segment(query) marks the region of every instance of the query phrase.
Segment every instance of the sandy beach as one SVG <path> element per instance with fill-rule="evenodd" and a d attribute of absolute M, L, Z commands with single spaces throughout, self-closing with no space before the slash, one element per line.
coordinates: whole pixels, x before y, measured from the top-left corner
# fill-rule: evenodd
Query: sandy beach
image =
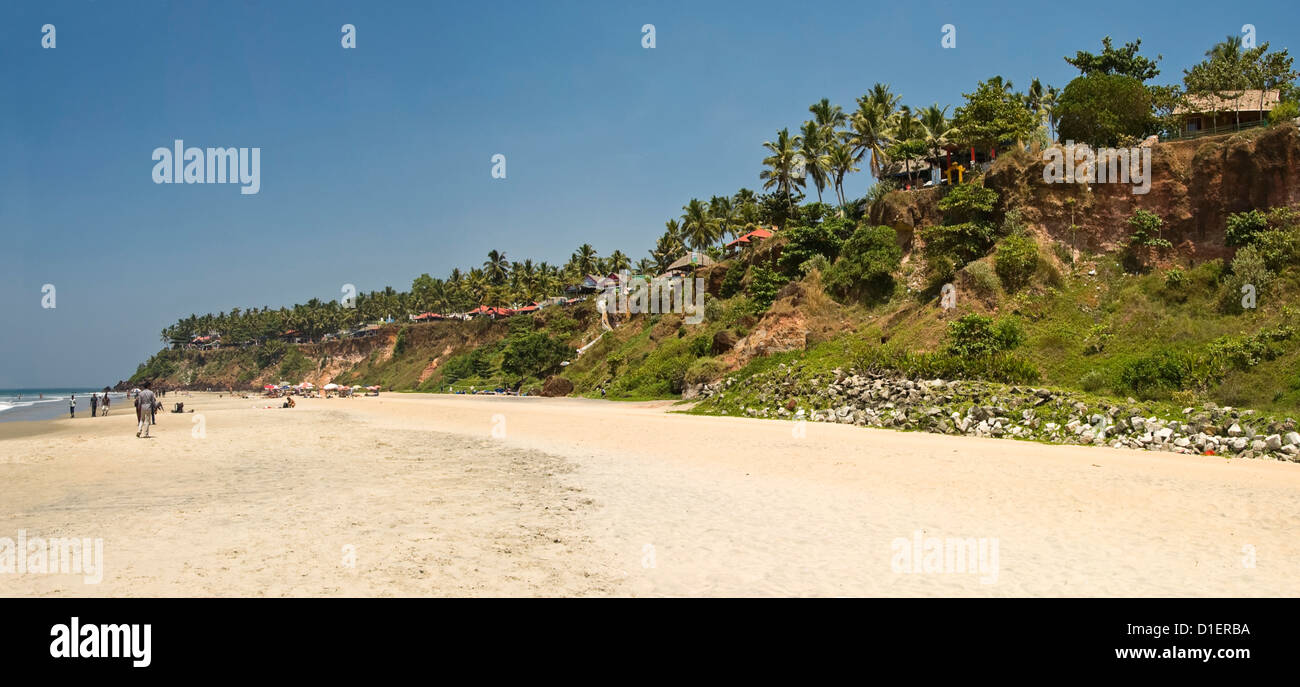
<path fill-rule="evenodd" d="M 0 573 L 0 596 L 692 596 L 696 595 L 943 596 L 1293 596 L 1299 592 L 1300 465 L 886 431 L 847 426 L 791 422 L 681 415 L 667 402 L 630 404 L 586 400 L 389 394 L 370 398 L 301 400 L 295 409 L 280 409 L 277 401 L 198 394 L 163 398 L 185 403 L 195 414 L 160 413 L 152 440 L 136 439 L 133 414 L 116 406 L 111 417 L 0 425 L 0 536 L 102 538 L 104 579 L 91 585 L 79 574 Z M 994 541 L 997 552 L 994 574 L 898 569 L 899 541 L 936 537 Z"/>

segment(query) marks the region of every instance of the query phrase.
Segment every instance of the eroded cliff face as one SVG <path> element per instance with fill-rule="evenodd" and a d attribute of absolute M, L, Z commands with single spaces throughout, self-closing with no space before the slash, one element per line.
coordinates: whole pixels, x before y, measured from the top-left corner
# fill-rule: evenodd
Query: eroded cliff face
<path fill-rule="evenodd" d="M 1132 184 L 1108 183 L 1046 183 L 1043 178 L 1043 155 L 1024 153 L 1002 155 L 985 177 L 985 185 L 1000 193 L 999 215 L 1018 207 L 1029 224 L 1043 236 L 1089 252 L 1115 251 L 1126 245 L 1131 231 L 1126 221 L 1138 208 L 1153 212 L 1164 220 L 1163 236 L 1175 245 L 1174 255 L 1191 262 L 1231 256 L 1232 250 L 1223 244 L 1227 215 L 1256 208 L 1300 204 L 1300 133 L 1295 125 L 1285 125 L 1220 136 L 1152 145 L 1152 182 L 1147 194 L 1134 194 Z M 891 192 L 869 210 L 872 223 L 894 226 L 909 245 L 915 229 L 943 222 L 938 206 L 939 189 Z"/>

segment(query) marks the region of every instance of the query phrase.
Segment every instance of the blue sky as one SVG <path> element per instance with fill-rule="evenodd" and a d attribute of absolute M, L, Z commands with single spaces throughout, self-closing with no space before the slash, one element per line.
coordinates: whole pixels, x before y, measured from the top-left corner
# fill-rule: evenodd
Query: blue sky
<path fill-rule="evenodd" d="M 1034 77 L 1061 87 L 1077 74 L 1061 57 L 1099 48 L 1101 36 L 1143 40 L 1143 54 L 1163 54 L 1161 82 L 1173 82 L 1215 42 L 1249 22 L 1277 49 L 1300 30 L 1295 0 L 1234 4 L 1202 2 L 953 2 L 843 3 L 403 2 L 6 2 L 0 10 L 0 293 L 0 387 L 109 384 L 123 379 L 160 346 L 160 328 L 187 314 L 339 297 L 344 282 L 365 291 L 480 264 L 489 249 L 560 264 L 582 242 L 641 258 L 688 199 L 759 187 L 761 143 L 808 118 L 807 106 L 825 96 L 846 108 L 876 81 L 890 83 L 908 105 L 954 104 L 980 80 L 999 73 L 1022 88 Z M 179 138 L 198 147 L 261 147 L 261 193 L 241 196 L 236 185 L 154 185 L 152 151 Z M 340 26 L 357 26 L 357 49 L 342 50 Z M 941 25 L 957 26 L 957 49 L 941 49 Z M 57 48 L 41 49 L 41 25 L 55 24 Z M 491 156 L 507 156 L 507 179 L 491 178 Z M 642 49 L 641 26 L 656 25 L 656 48 Z M 57 308 L 41 308 L 41 287 L 56 286 Z M 850 196 L 859 196 L 871 182 L 863 173 L 848 182 Z"/>

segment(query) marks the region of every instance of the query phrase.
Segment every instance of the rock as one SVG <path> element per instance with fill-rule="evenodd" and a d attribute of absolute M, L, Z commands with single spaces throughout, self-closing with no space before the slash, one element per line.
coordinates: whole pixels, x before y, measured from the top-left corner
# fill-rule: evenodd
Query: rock
<path fill-rule="evenodd" d="M 1264 441 L 1266 448 L 1270 450 L 1279 450 L 1282 446 L 1280 434 L 1273 434 L 1266 437 Z"/>
<path fill-rule="evenodd" d="M 1243 436 L 1244 432 L 1238 423 L 1234 423 L 1228 428 L 1227 435 L 1231 437 L 1238 437 Z"/>
<path fill-rule="evenodd" d="M 1287 445 L 1300 446 L 1300 433 L 1292 431 L 1287 433 L 1284 438 Z"/>
<path fill-rule="evenodd" d="M 574 387 L 573 383 L 569 379 L 559 376 L 554 375 L 547 378 L 544 383 L 540 394 L 545 397 L 557 397 L 566 396 L 573 392 Z"/>

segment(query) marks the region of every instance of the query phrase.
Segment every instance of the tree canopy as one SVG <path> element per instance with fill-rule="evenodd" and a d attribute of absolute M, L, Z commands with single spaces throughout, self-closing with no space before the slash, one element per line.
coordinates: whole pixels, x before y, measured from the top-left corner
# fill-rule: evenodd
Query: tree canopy
<path fill-rule="evenodd" d="M 1119 50 L 1113 47 L 1111 38 L 1108 36 L 1102 39 L 1103 49 L 1099 55 L 1084 51 L 1077 51 L 1075 57 L 1064 57 L 1065 61 L 1080 70 L 1083 77 L 1095 74 L 1128 76 L 1141 81 L 1150 80 L 1160 73 L 1156 62 L 1163 57 L 1158 54 L 1155 61 L 1138 54 L 1142 39 L 1127 43 Z"/>

